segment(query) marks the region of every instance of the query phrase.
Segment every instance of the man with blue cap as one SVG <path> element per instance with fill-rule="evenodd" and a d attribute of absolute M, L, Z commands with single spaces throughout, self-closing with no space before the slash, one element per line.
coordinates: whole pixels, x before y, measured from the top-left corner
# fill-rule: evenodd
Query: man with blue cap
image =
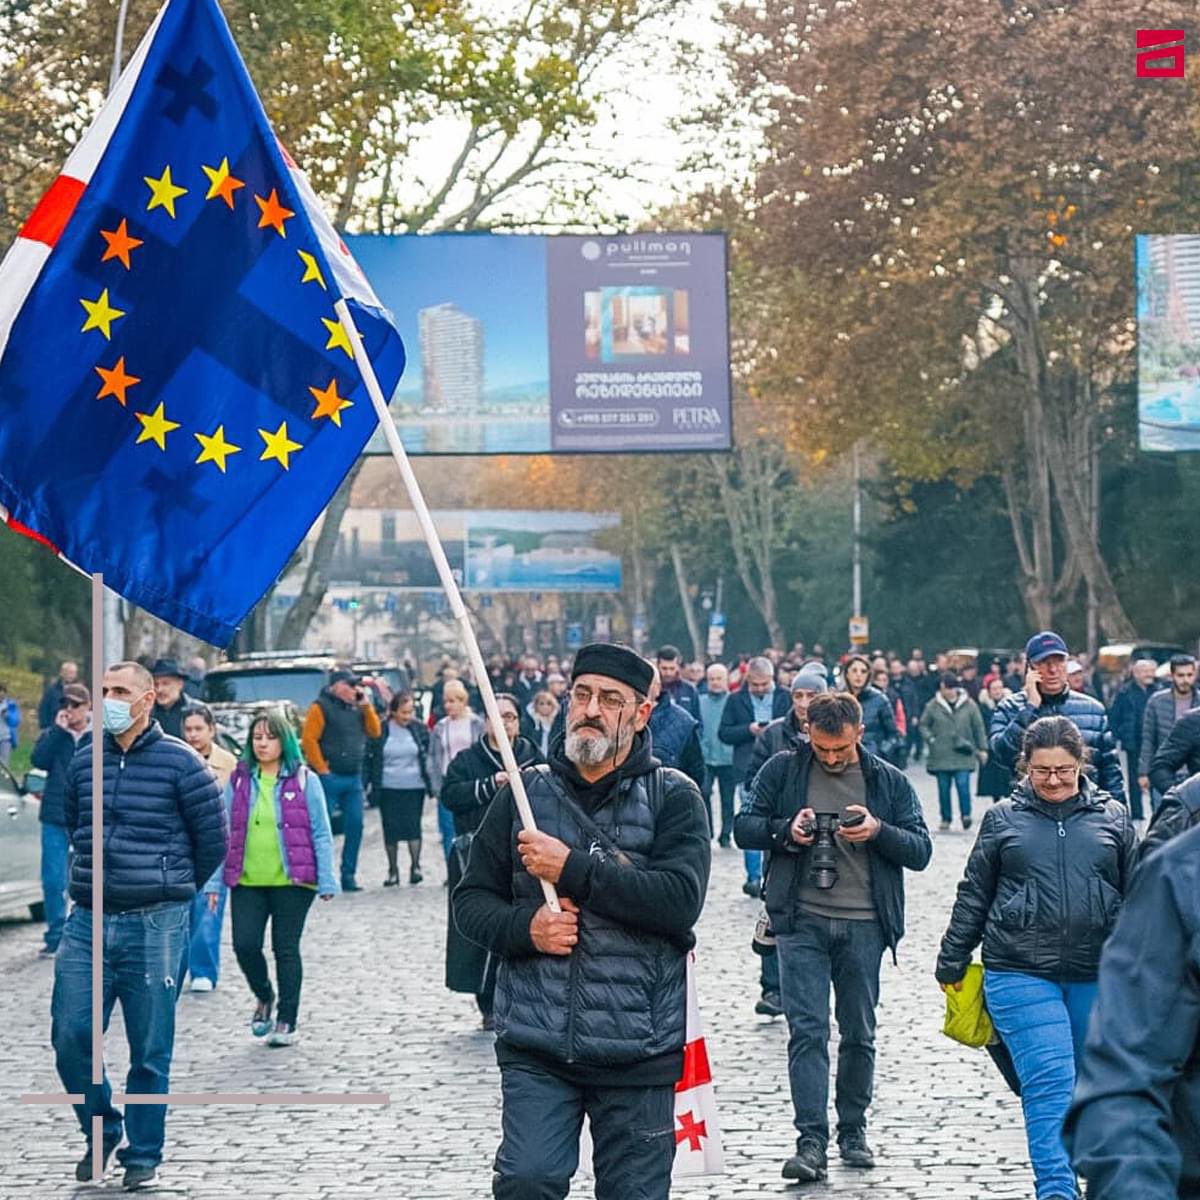
<path fill-rule="evenodd" d="M 1110 728 L 1105 707 L 1099 700 L 1070 688 L 1067 676 L 1068 648 L 1061 636 L 1052 631 L 1043 631 L 1030 638 L 1025 649 L 1027 672 L 1023 689 L 1000 701 L 992 718 L 989 739 L 993 761 L 1010 770 L 1015 769 L 1026 729 L 1037 719 L 1052 716 L 1064 716 L 1076 725 L 1090 753 L 1089 771 L 1102 791 L 1121 801 L 1126 802 L 1123 778 L 1114 736 Z"/>

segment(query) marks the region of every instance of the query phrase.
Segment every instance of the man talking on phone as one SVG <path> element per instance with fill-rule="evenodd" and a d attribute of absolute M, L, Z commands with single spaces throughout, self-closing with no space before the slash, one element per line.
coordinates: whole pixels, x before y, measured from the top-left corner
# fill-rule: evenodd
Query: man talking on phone
<path fill-rule="evenodd" d="M 754 778 L 749 799 L 735 820 L 734 837 L 741 848 L 772 851 L 765 899 L 779 957 L 783 1005 L 789 1028 L 788 1069 L 798 1147 L 782 1168 L 784 1179 L 810 1183 L 827 1178 L 830 986 L 834 990 L 839 1036 L 836 1096 L 838 1153 L 847 1167 L 872 1168 L 876 1160 L 866 1138 L 866 1119 L 873 1092 L 876 1015 L 883 952 L 895 949 L 904 932 L 904 869 L 923 870 L 931 859 L 932 845 L 915 791 L 904 773 L 862 747 L 862 706 L 850 693 L 815 694 L 807 708 L 808 741 L 774 755 Z"/>
<path fill-rule="evenodd" d="M 303 724 L 301 745 L 307 763 L 321 778 L 331 818 L 338 807 L 342 809 L 344 837 L 341 860 L 341 888 L 347 893 L 361 890 L 355 878 L 363 830 L 364 795 L 362 775 L 368 740 L 382 737 L 381 723 L 370 699 L 352 670 L 340 668 L 331 672 L 328 684 L 309 708 Z"/>

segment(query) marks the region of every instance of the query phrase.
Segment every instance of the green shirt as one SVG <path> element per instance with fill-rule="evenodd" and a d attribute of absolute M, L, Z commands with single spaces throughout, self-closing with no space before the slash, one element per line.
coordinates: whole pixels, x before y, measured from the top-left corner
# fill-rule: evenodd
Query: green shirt
<path fill-rule="evenodd" d="M 277 774 L 258 772 L 256 798 L 248 816 L 243 871 L 239 881 L 241 885 L 261 887 L 286 886 L 290 884 L 284 866 L 277 827 L 275 797 Z"/>

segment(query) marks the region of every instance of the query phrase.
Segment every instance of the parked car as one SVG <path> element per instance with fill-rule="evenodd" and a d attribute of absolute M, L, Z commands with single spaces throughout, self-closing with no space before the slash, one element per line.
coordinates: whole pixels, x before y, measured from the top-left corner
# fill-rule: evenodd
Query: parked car
<path fill-rule="evenodd" d="M 0 764 L 0 918 L 29 917 L 37 921 L 45 919 L 40 873 L 40 857 L 41 835 L 39 819 L 39 799 L 37 794 L 22 787 L 4 764 Z"/>

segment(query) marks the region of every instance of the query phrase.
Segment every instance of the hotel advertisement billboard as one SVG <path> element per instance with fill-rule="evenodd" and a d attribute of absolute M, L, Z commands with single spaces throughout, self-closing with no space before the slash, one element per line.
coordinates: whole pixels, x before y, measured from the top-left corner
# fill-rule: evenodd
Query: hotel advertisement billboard
<path fill-rule="evenodd" d="M 409 454 L 509 454 L 728 450 L 731 442 L 725 235 L 718 233 L 669 233 L 613 237 L 455 234 L 350 237 L 346 240 L 386 306 L 395 314 L 409 354 L 409 365 L 390 406 Z M 381 436 L 376 433 L 367 452 L 387 453 Z"/>

